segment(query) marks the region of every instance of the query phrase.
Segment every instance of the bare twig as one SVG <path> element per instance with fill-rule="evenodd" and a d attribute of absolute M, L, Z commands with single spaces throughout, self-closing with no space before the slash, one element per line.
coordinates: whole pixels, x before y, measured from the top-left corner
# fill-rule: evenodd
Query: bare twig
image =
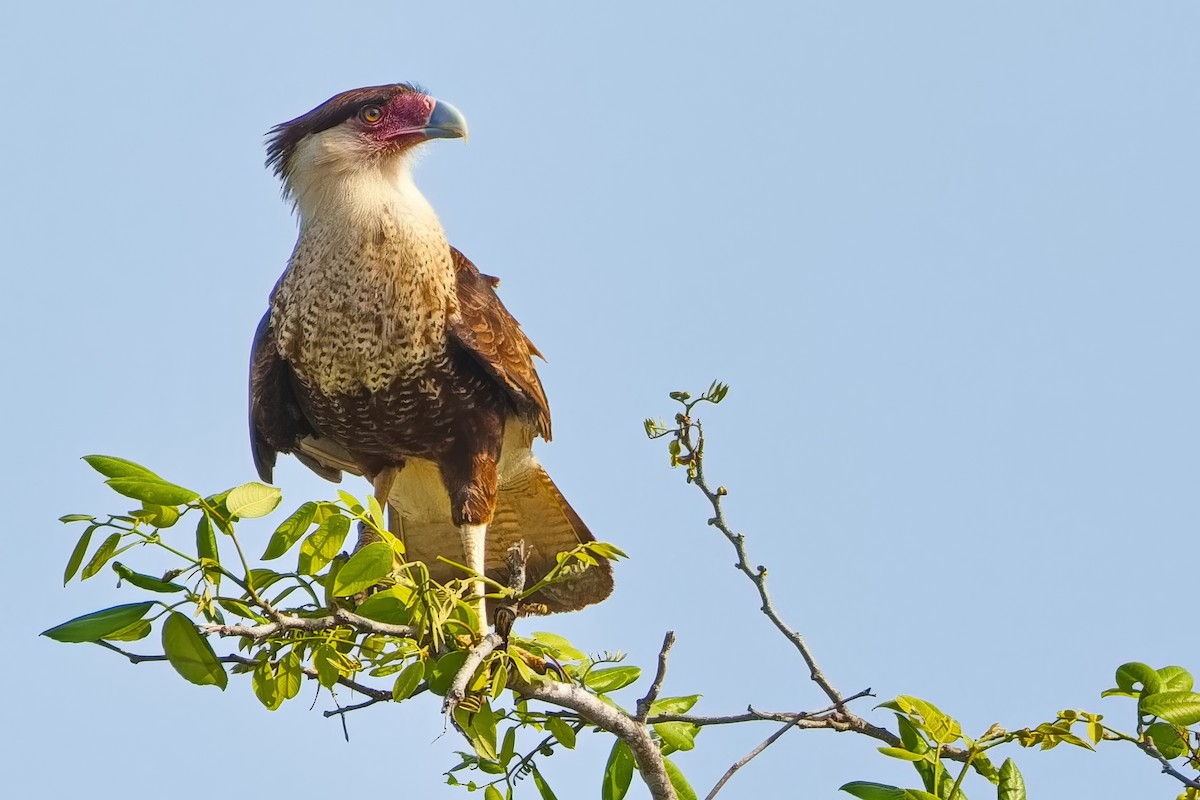
<path fill-rule="evenodd" d="M 746 713 L 734 715 L 714 716 L 703 716 L 684 714 L 668 714 L 656 715 L 646 720 L 650 725 L 665 722 L 682 722 L 700 726 L 734 724 L 755 721 L 793 722 L 806 719 L 818 719 L 834 711 L 838 706 L 831 705 L 824 708 L 805 712 L 762 711 L 748 705 Z M 871 689 L 867 688 L 844 698 L 843 704 L 866 697 L 874 697 Z"/>
<path fill-rule="evenodd" d="M 1118 739 L 1131 742 L 1146 754 L 1161 763 L 1163 773 L 1172 776 L 1187 787 L 1200 790 L 1200 777 L 1190 778 L 1175 767 L 1157 748 L 1150 739 L 1140 739 L 1104 726 L 1105 731 L 1113 735 Z"/>
<path fill-rule="evenodd" d="M 326 718 L 343 715 L 353 711 L 368 707 L 375 704 L 391 699 L 391 697 L 383 698 L 372 697 L 359 703 L 345 706 L 340 706 L 335 709 L 322 711 L 322 715 Z"/>
<path fill-rule="evenodd" d="M 751 567 L 746 548 L 744 535 L 734 532 L 726 520 L 721 499 L 728 493 L 723 486 L 713 490 L 706 480 L 703 455 L 704 441 L 703 428 L 698 420 L 693 421 L 685 418 L 680 429 L 680 441 L 691 457 L 691 482 L 697 486 L 708 500 L 715 514 L 707 523 L 719 530 L 734 547 L 738 560 L 735 566 L 752 581 L 758 591 L 762 603 L 761 610 L 775 626 L 795 647 L 808 667 L 811 678 L 834 703 L 840 707 L 845 702 L 841 695 L 823 673 L 802 635 L 784 622 L 774 607 L 767 589 L 767 570 L 764 566 Z M 691 430 L 694 426 L 697 438 L 693 444 Z"/>
<path fill-rule="evenodd" d="M 669 631 L 665 634 L 662 646 L 659 653 L 657 669 L 655 677 L 645 696 L 637 703 L 635 720 L 640 723 L 645 724 L 651 708 L 659 694 L 665 679 L 668 655 L 675 642 L 675 635 L 673 631 Z"/>
<path fill-rule="evenodd" d="M 367 686 L 344 676 L 339 676 L 336 683 L 378 701 L 391 700 L 391 692 Z M 169 660 L 166 655 L 142 655 L 129 652 L 104 641 L 98 641 L 96 643 L 125 657 L 132 663 L 136 664 L 144 662 L 164 662 Z M 221 663 L 230 663 L 254 667 L 259 665 L 259 660 L 234 654 L 228 654 L 215 659 Z M 319 675 L 315 668 L 301 666 L 300 671 L 310 679 L 317 680 Z"/>
<path fill-rule="evenodd" d="M 712 800 L 726 783 L 736 772 L 777 740 L 800 721 L 799 715 L 795 720 L 788 722 L 751 751 L 732 765 L 718 781 L 706 796 L 705 800 Z"/>

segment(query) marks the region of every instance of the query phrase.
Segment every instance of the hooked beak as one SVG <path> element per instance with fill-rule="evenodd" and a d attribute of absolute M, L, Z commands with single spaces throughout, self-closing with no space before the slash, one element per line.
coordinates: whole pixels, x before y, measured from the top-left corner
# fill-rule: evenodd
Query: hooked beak
<path fill-rule="evenodd" d="M 463 138 L 465 142 L 468 137 L 467 121 L 460 111 L 450 104 L 443 101 L 437 100 L 432 108 L 428 119 L 422 132 L 426 138 Z"/>

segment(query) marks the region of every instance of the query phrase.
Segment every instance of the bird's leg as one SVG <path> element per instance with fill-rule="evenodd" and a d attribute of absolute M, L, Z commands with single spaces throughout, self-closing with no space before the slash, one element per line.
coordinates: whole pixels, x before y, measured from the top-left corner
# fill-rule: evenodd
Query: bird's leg
<path fill-rule="evenodd" d="M 486 534 L 495 510 L 498 487 L 497 465 L 499 450 L 498 443 L 494 454 L 475 452 L 458 459 L 448 459 L 442 466 L 444 480 L 450 493 L 452 522 L 458 529 L 462 543 L 465 563 L 476 575 L 483 575 L 486 570 Z M 479 618 L 479 634 L 486 634 L 492 621 L 487 618 L 483 583 L 479 580 L 471 580 L 469 593 Z"/>
<path fill-rule="evenodd" d="M 462 524 L 459 528 L 466 564 L 474 573 L 482 575 L 486 567 L 485 551 L 487 524 Z M 480 620 L 480 633 L 485 633 L 490 623 L 485 616 L 484 584 L 480 580 L 472 580 L 469 593 L 473 600 L 472 604 L 475 608 Z"/>

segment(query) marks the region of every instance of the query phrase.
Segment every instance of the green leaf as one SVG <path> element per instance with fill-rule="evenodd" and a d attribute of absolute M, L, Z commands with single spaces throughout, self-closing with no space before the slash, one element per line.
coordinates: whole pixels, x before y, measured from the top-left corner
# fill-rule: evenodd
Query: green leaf
<path fill-rule="evenodd" d="M 251 685 L 254 689 L 254 695 L 268 710 L 273 711 L 283 703 L 283 695 L 280 691 L 280 687 L 275 679 L 275 673 L 269 661 L 260 661 L 251 677 Z"/>
<path fill-rule="evenodd" d="M 298 695 L 303 681 L 301 653 L 294 647 L 279 663 L 276 679 L 279 690 L 283 699 L 290 699 Z"/>
<path fill-rule="evenodd" d="M 662 715 L 666 715 L 683 714 L 690 710 L 701 697 L 701 695 L 697 695 L 663 698 L 656 701 L 651 705 L 649 716 Z"/>
<path fill-rule="evenodd" d="M 99 525 L 92 524 L 88 526 L 77 542 L 70 556 L 64 572 L 64 578 L 63 582 L 65 586 L 76 573 L 85 555 L 93 533 Z"/>
<path fill-rule="evenodd" d="M 65 515 L 59 518 L 59 521 L 64 523 L 83 522 L 81 521 L 91 522 L 95 522 L 95 517 L 91 515 L 75 514 L 68 514 L 70 515 Z"/>
<path fill-rule="evenodd" d="M 552 716 L 547 718 L 546 723 L 546 728 L 562 745 L 568 749 L 574 749 L 576 745 L 576 733 L 573 727 L 560 717 Z"/>
<path fill-rule="evenodd" d="M 390 546 L 384 542 L 374 542 L 358 550 L 340 570 L 334 583 L 333 594 L 340 597 L 349 596 L 368 589 L 389 575 L 393 568 L 393 556 Z M 349 519 L 342 518 L 349 524 Z"/>
<path fill-rule="evenodd" d="M 547 783 L 537 768 L 535 763 L 531 761 L 529 765 L 532 771 L 532 775 L 534 783 L 539 792 L 542 800 L 558 800 L 556 796 Z"/>
<path fill-rule="evenodd" d="M 425 663 L 419 660 L 404 668 L 395 681 L 392 691 L 393 700 L 399 702 L 411 697 L 423 679 L 425 672 Z"/>
<path fill-rule="evenodd" d="M 1145 734 L 1153 743 L 1156 749 L 1168 760 L 1176 758 L 1188 752 L 1188 742 L 1174 726 L 1161 722 L 1156 722 L 1147 727 Z"/>
<path fill-rule="evenodd" d="M 1184 691 L 1172 691 L 1158 693 L 1143 697 L 1139 704 L 1140 713 L 1157 717 L 1171 724 L 1186 727 L 1200 722 L 1200 694 Z"/>
<path fill-rule="evenodd" d="M 263 517 L 272 512 L 280 503 L 283 493 L 277 488 L 258 482 L 248 482 L 231 490 L 226 498 L 225 503 L 230 515 L 245 519 Z"/>
<path fill-rule="evenodd" d="M 694 738 L 699 729 L 697 725 L 681 722 L 654 723 L 653 728 L 663 742 L 678 751 L 687 751 L 694 748 Z"/>
<path fill-rule="evenodd" d="M 498 758 L 497 749 L 497 730 L 496 717 L 489 704 L 485 700 L 481 705 L 479 711 L 471 715 L 470 732 L 475 735 L 470 737 L 478 755 L 481 759 L 494 761 Z"/>
<path fill-rule="evenodd" d="M 85 580 L 97 574 L 114 555 L 118 547 L 121 537 L 120 533 L 112 533 L 101 544 L 81 573 L 81 579 Z"/>
<path fill-rule="evenodd" d="M 291 515 L 280 524 L 272 536 L 263 555 L 261 560 L 272 560 L 283 555 L 301 538 L 313 521 L 317 510 L 317 504 L 310 501 L 303 504 Z"/>
<path fill-rule="evenodd" d="M 215 530 L 208 514 L 204 513 L 199 518 L 196 531 L 196 544 L 197 554 L 200 559 L 208 559 L 219 564 L 220 560 Z M 206 571 L 206 576 L 210 576 L 214 582 L 219 583 L 220 573 L 216 571 Z"/>
<path fill-rule="evenodd" d="M 547 632 L 534 632 L 530 638 L 536 643 L 546 649 L 560 661 L 582 661 L 586 659 L 586 654 L 576 648 L 565 638 L 559 635 Z"/>
<path fill-rule="evenodd" d="M 83 460 L 98 472 L 108 478 L 134 477 L 155 480 L 162 480 L 159 476 L 146 468 L 134 462 L 115 457 L 99 455 L 83 456 Z"/>
<path fill-rule="evenodd" d="M 431 691 L 437 696 L 445 696 L 455 676 L 466 660 L 468 652 L 464 650 L 448 652 L 434 662 L 432 671 L 427 682 Z"/>
<path fill-rule="evenodd" d="M 612 544 L 604 542 L 593 542 L 587 544 L 587 550 L 597 556 L 612 560 L 618 560 L 628 558 L 627 554 L 624 551 Z"/>
<path fill-rule="evenodd" d="M 336 515 L 329 518 L 304 540 L 301 546 L 298 564 L 298 572 L 307 575 L 314 575 L 327 565 L 339 552 L 349 531 L 351 522 L 349 518 L 341 515 Z M 354 562 L 352 558 L 346 566 Z"/>
<path fill-rule="evenodd" d="M 198 685 L 215 685 L 224 690 L 227 684 L 227 675 L 208 640 L 202 636 L 189 618 L 178 612 L 170 612 L 162 627 L 162 646 L 169 661 L 179 674 L 187 680 Z"/>
<path fill-rule="evenodd" d="M 186 587 L 175 583 L 165 581 L 161 579 L 135 572 L 119 562 L 113 562 L 112 567 L 121 579 L 133 585 L 146 590 L 163 593 L 170 593 L 186 591 Z"/>
<path fill-rule="evenodd" d="M 635 762 L 633 755 L 627 744 L 623 740 L 617 739 L 611 751 L 604 771 L 601 790 L 602 800 L 623 800 L 629 788 L 634 770 Z"/>
<path fill-rule="evenodd" d="M 1119 667 L 1116 672 L 1116 681 L 1118 690 L 1124 692 L 1138 691 L 1134 687 L 1141 685 L 1140 695 L 1144 696 L 1160 691 L 1161 679 L 1157 671 L 1146 664 L 1139 662 L 1129 662 Z"/>
<path fill-rule="evenodd" d="M 226 598 L 222 597 L 217 599 L 218 604 L 224 609 L 232 614 L 248 619 L 259 621 L 265 621 L 265 618 L 255 612 L 243 601 L 232 598 Z"/>
<path fill-rule="evenodd" d="M 193 502 L 200 499 L 200 495 L 193 491 L 162 480 L 142 477 L 120 477 L 107 480 L 107 485 L 120 494 L 147 503 L 169 506 L 176 506 Z"/>
<path fill-rule="evenodd" d="M 943 712 L 930 702 L 911 696 L 901 695 L 894 699 L 895 706 L 909 715 L 917 715 L 921 718 L 919 725 L 939 744 L 948 744 L 957 740 L 961 735 L 961 728 L 958 722 Z"/>
<path fill-rule="evenodd" d="M 1160 691 L 1191 691 L 1193 687 L 1193 677 L 1187 670 L 1179 666 L 1168 666 L 1157 670 L 1161 680 Z"/>
<path fill-rule="evenodd" d="M 261 661 L 253 671 L 252 680 L 252 687 L 256 696 L 265 707 L 270 710 L 276 710 L 282 703 L 284 698 L 271 665 L 268 661 Z"/>
<path fill-rule="evenodd" d="M 504 800 L 503 796 L 497 788 L 493 785 L 490 784 L 485 787 L 485 795 L 484 793 L 485 800 Z"/>
<path fill-rule="evenodd" d="M 674 763 L 671 759 L 664 757 L 663 759 L 667 774 L 679 800 L 697 800 L 697 795 L 684 776 L 682 772 Z"/>
<path fill-rule="evenodd" d="M 115 606 L 78 617 L 42 632 L 41 635 L 60 642 L 69 643 L 93 642 L 104 638 L 108 635 L 122 630 L 142 619 L 149 610 L 154 606 L 154 602 L 142 602 Z"/>
<path fill-rule="evenodd" d="M 159 505 L 151 503 L 143 503 L 143 509 L 134 515 L 148 524 L 161 529 L 172 527 L 180 519 L 181 515 L 177 507 L 166 505 Z"/>
<path fill-rule="evenodd" d="M 887 756 L 898 759 L 913 762 L 926 760 L 926 756 L 900 748 L 892 747 L 878 747 L 878 751 Z"/>
<path fill-rule="evenodd" d="M 340 660 L 335 649 L 327 644 L 322 644 L 314 650 L 312 658 L 313 665 L 318 674 L 318 683 L 327 690 L 336 684 L 340 676 L 340 671 L 337 665 Z"/>
<path fill-rule="evenodd" d="M 590 671 L 584 678 L 585 685 L 594 691 L 601 694 L 615 691 L 632 683 L 640 677 L 640 668 L 633 666 L 619 666 L 610 668 Z"/>
<path fill-rule="evenodd" d="M 412 621 L 413 613 L 411 605 L 416 596 L 410 587 L 397 585 L 370 595 L 354 611 L 359 615 L 382 623 L 405 625 Z"/>
<path fill-rule="evenodd" d="M 137 621 L 126 627 L 106 635 L 102 638 L 107 641 L 136 641 L 145 638 L 151 631 L 152 626 L 149 620 L 143 619 Z"/>
<path fill-rule="evenodd" d="M 1026 787 L 1022 776 L 1016 765 L 1010 757 L 1003 762 L 999 772 L 999 780 L 997 796 L 998 800 L 1026 800 Z"/>
<path fill-rule="evenodd" d="M 908 797 L 907 791 L 898 787 L 872 782 L 856 781 L 841 785 L 840 790 L 863 800 L 904 800 Z"/>

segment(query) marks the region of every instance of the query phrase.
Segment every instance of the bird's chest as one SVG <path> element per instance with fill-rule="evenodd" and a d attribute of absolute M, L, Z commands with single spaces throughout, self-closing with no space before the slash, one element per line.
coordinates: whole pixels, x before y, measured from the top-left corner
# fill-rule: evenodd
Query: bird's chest
<path fill-rule="evenodd" d="M 484 419 L 500 424 L 505 406 L 504 396 L 463 353 L 450 353 L 426 364 L 418 370 L 397 377 L 381 389 L 331 394 L 303 390 L 298 394 L 306 416 L 322 435 L 333 438 L 360 457 L 378 457 L 384 465 L 410 456 L 438 460 L 447 447 L 472 436 L 492 434 L 496 431 L 476 431 Z"/>
<path fill-rule="evenodd" d="M 362 391 L 378 393 L 399 380 L 414 380 L 446 356 L 448 317 L 456 311 L 453 266 L 448 247 L 442 237 L 397 237 L 394 231 L 378 231 L 369 236 L 352 237 L 312 236 L 300 238 L 288 269 L 273 299 L 272 318 L 280 351 L 303 383 L 326 396 L 354 394 Z"/>

